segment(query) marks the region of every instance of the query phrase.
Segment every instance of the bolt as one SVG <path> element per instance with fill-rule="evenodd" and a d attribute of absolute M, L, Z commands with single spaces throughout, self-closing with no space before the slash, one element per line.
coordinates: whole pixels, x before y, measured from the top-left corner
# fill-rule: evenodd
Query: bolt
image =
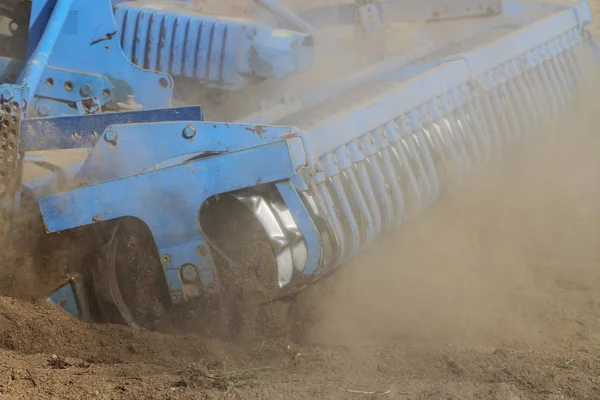
<path fill-rule="evenodd" d="M 160 257 L 161 263 L 164 264 L 169 264 L 171 262 L 171 258 L 169 254 L 162 254 Z"/>
<path fill-rule="evenodd" d="M 93 92 L 93 88 L 91 84 L 84 84 L 80 89 L 80 95 L 84 97 L 86 97 L 90 96 Z"/>
<path fill-rule="evenodd" d="M 199 274 L 197 269 L 195 265 L 191 264 L 185 264 L 180 268 L 180 273 L 182 278 L 185 283 L 193 283 L 199 280 Z"/>
<path fill-rule="evenodd" d="M 41 104 L 36 107 L 37 114 L 43 117 L 45 117 L 49 115 L 50 109 L 49 111 L 49 106 L 45 104 Z"/>
<path fill-rule="evenodd" d="M 196 134 L 196 129 L 193 125 L 189 125 L 185 127 L 182 133 L 182 134 L 185 139 L 189 139 L 193 138 Z"/>
<path fill-rule="evenodd" d="M 116 145 L 116 143 L 118 138 L 118 134 L 115 130 L 111 129 L 110 129 L 106 131 L 104 136 L 105 140 L 111 144 Z"/>

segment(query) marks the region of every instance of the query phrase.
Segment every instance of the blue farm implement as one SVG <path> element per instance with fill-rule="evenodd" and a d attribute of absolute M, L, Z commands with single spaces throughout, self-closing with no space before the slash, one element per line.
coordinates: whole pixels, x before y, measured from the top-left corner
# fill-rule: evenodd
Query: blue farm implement
<path fill-rule="evenodd" d="M 0 6 L 5 31 L 0 61 L 1 143 L 0 183 L 3 247 L 16 247 L 13 232 L 22 214 L 35 211 L 45 227 L 48 240 L 67 241 L 72 250 L 62 283 L 48 298 L 73 314 L 91 320 L 121 322 L 140 329 L 151 328 L 167 314 L 221 308 L 244 287 L 260 295 L 243 301 L 263 303 L 286 298 L 344 264 L 382 235 L 411 219 L 478 168 L 565 115 L 598 76 L 598 48 L 588 29 L 591 18 L 587 3 L 547 3 L 528 1 L 472 0 L 445 1 L 369 0 L 293 4 L 261 0 L 227 11 L 228 2 L 80 0 L 4 0 Z M 81 158 L 64 166 L 50 161 L 50 154 L 69 149 L 81 149 Z M 30 164 L 50 171 L 34 179 L 24 178 Z"/>

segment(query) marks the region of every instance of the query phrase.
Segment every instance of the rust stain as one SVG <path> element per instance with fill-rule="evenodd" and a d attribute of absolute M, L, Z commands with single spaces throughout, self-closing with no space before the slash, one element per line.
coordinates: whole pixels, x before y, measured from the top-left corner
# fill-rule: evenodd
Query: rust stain
<path fill-rule="evenodd" d="M 263 136 L 263 135 L 266 131 L 265 127 L 260 125 L 257 125 L 253 128 L 248 127 L 244 130 L 254 133 L 256 135 L 258 135 L 262 140 Z"/>

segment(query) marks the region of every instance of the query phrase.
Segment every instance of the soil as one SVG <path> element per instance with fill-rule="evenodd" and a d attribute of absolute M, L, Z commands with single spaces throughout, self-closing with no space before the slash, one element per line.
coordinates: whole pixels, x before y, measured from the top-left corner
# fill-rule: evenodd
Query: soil
<path fill-rule="evenodd" d="M 0 297 L 0 397 L 19 399 L 388 399 L 437 400 L 600 399 L 600 166 L 598 159 L 600 138 L 594 134 L 599 109 L 591 97 L 582 103 L 580 111 L 513 150 L 510 156 L 482 171 L 401 230 L 386 237 L 339 271 L 303 292 L 293 305 L 291 332 L 275 329 L 247 340 L 216 340 L 205 334 L 139 332 L 120 325 L 94 324 L 74 319 L 55 306 L 29 297 L 34 288 L 5 282 L 28 274 L 27 264 L 3 273 L 3 294 L 28 293 L 17 297 Z M 39 285 L 45 279 L 23 279 L 29 285 Z"/>

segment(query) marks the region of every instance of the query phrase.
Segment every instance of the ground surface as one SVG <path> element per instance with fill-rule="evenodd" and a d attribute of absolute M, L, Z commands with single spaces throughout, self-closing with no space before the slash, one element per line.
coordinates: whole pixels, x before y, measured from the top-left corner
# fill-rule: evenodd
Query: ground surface
<path fill-rule="evenodd" d="M 265 339 L 247 344 L 218 342 L 200 336 L 135 332 L 123 327 L 94 325 L 75 320 L 56 308 L 42 303 L 0 297 L 0 396 L 17 399 L 51 398 L 70 399 L 394 399 L 434 400 L 600 399 L 600 178 L 600 138 L 592 135 L 598 109 L 588 100 L 586 111 L 483 172 L 396 234 L 390 236 L 329 279 L 305 292 L 300 300 L 304 313 L 299 322 L 307 322 L 299 341 Z"/>

